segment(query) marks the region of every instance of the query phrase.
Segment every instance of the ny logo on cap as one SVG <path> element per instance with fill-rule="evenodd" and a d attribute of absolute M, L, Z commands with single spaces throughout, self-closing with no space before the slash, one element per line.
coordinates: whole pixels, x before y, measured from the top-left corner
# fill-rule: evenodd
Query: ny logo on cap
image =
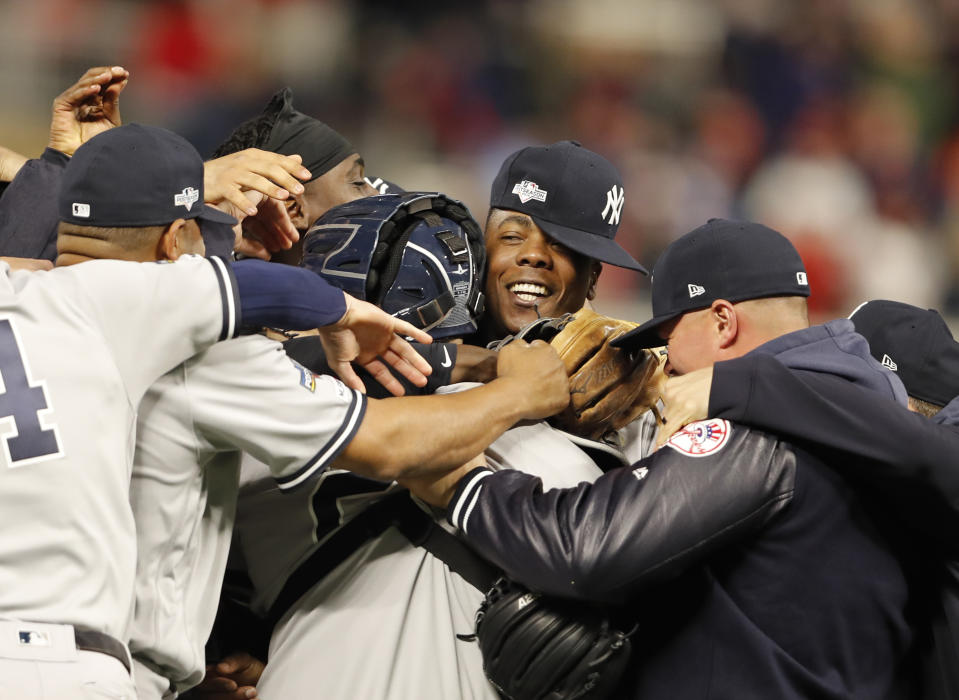
<path fill-rule="evenodd" d="M 184 206 L 188 211 L 191 210 L 193 204 L 199 200 L 199 194 L 198 190 L 192 187 L 187 187 L 180 193 L 174 195 L 174 202 L 175 206 Z"/>
<path fill-rule="evenodd" d="M 898 367 L 897 363 L 890 358 L 888 354 L 884 354 L 881 363 L 882 366 L 892 371 L 898 371 Z"/>
<path fill-rule="evenodd" d="M 691 298 L 704 294 L 705 294 L 705 290 L 703 286 L 692 284 L 687 284 L 689 296 Z"/>
<path fill-rule="evenodd" d="M 609 216 L 607 223 L 611 225 L 618 224 L 620 219 L 622 209 L 624 204 L 625 196 L 624 188 L 613 185 L 611 189 L 606 193 L 607 197 L 606 205 L 603 210 L 601 215 L 605 221 L 608 214 Z"/>
<path fill-rule="evenodd" d="M 524 180 L 514 185 L 512 193 L 517 195 L 522 203 L 525 203 L 532 199 L 541 202 L 545 202 L 547 195 L 547 191 L 540 189 L 536 183 L 528 180 Z"/>

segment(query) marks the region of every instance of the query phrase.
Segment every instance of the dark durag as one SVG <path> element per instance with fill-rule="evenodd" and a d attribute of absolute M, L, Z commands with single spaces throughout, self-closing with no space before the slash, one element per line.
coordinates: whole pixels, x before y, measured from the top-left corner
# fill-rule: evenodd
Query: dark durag
<path fill-rule="evenodd" d="M 299 154 L 303 160 L 303 165 L 312 173 L 311 181 L 324 174 L 357 151 L 342 135 L 324 123 L 294 109 L 292 105 L 293 96 L 292 89 L 288 87 L 274 95 L 268 110 L 278 98 L 282 100 L 282 107 L 268 139 L 262 148 L 266 150 L 284 155 Z"/>

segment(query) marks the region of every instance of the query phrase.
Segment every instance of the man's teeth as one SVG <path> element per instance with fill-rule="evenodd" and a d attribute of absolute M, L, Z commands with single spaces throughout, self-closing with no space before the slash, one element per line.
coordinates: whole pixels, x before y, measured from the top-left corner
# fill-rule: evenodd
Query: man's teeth
<path fill-rule="evenodd" d="M 511 286 L 510 291 L 523 301 L 532 302 L 541 297 L 546 296 L 550 293 L 545 286 L 529 283 L 517 283 Z"/>

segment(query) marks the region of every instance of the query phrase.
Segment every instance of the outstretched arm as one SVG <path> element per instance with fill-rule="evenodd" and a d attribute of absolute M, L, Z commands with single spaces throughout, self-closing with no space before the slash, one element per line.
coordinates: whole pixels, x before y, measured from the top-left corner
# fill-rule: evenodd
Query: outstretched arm
<path fill-rule="evenodd" d="M 0 146 L 0 182 L 9 182 L 13 180 L 16 175 L 28 159 L 24 156 L 6 147 Z"/>
<path fill-rule="evenodd" d="M 530 344 L 519 341 L 501 350 L 497 359 L 498 377 L 487 384 L 462 392 L 431 396 L 418 396 L 368 401 L 364 419 L 352 441 L 337 460 L 336 466 L 381 480 L 390 480 L 456 467 L 484 450 L 507 429 L 522 419 L 538 420 L 562 410 L 569 402 L 569 384 L 561 362 L 553 349 L 541 341 Z"/>
<path fill-rule="evenodd" d="M 427 344 L 433 340 L 428 334 L 412 325 L 393 317 L 372 305 L 352 298 L 308 270 L 256 260 L 243 260 L 233 264 L 232 268 L 239 288 L 242 325 L 256 327 L 266 326 L 297 329 L 320 328 L 329 364 L 348 386 L 363 392 L 364 386 L 348 363 L 356 361 L 363 366 L 390 390 L 390 382 L 396 382 L 383 363 L 388 364 L 415 383 L 424 384 L 431 369 L 429 365 L 402 336 Z"/>
<path fill-rule="evenodd" d="M 481 554 L 527 586 L 545 593 L 606 603 L 620 603 L 641 588 L 669 579 L 721 547 L 759 529 L 791 501 L 796 481 L 796 457 L 772 437 L 728 425 L 726 446 L 710 455 L 688 456 L 668 447 L 630 467 L 611 470 L 592 483 L 584 483 L 574 488 L 543 491 L 540 479 L 516 470 L 491 471 L 476 468 L 461 478 L 448 508 L 448 520 L 460 529 Z M 414 492 L 437 505 L 442 505 L 421 482 L 410 484 Z M 447 485 L 441 483 L 437 493 L 441 494 Z"/>

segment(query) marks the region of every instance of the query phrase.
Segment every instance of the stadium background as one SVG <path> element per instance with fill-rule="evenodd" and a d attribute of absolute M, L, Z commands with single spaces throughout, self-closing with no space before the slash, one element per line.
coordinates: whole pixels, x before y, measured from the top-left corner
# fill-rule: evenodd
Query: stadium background
<path fill-rule="evenodd" d="M 623 174 L 628 194 L 618 241 L 649 267 L 668 242 L 712 216 L 752 218 L 780 229 L 796 242 L 808 262 L 816 320 L 847 314 L 863 299 L 890 298 L 944 310 L 956 332 L 959 306 L 959 0 L 459 0 L 413 2 L 322 0 L 197 0 L 138 2 L 130 0 L 5 0 L 0 3 L 0 143 L 33 157 L 45 144 L 51 99 L 91 65 L 117 63 L 131 70 L 131 82 L 122 99 L 123 119 L 167 126 L 186 136 L 207 156 L 236 123 L 258 113 L 273 91 L 286 84 L 294 87 L 297 108 L 330 123 L 359 146 L 369 172 L 411 189 L 439 189 L 468 203 L 478 219 L 485 216 L 489 184 L 504 157 L 519 146 L 573 137 L 612 160 Z M 646 279 L 607 265 L 598 296 L 600 310 L 640 320 L 649 313 Z"/>

